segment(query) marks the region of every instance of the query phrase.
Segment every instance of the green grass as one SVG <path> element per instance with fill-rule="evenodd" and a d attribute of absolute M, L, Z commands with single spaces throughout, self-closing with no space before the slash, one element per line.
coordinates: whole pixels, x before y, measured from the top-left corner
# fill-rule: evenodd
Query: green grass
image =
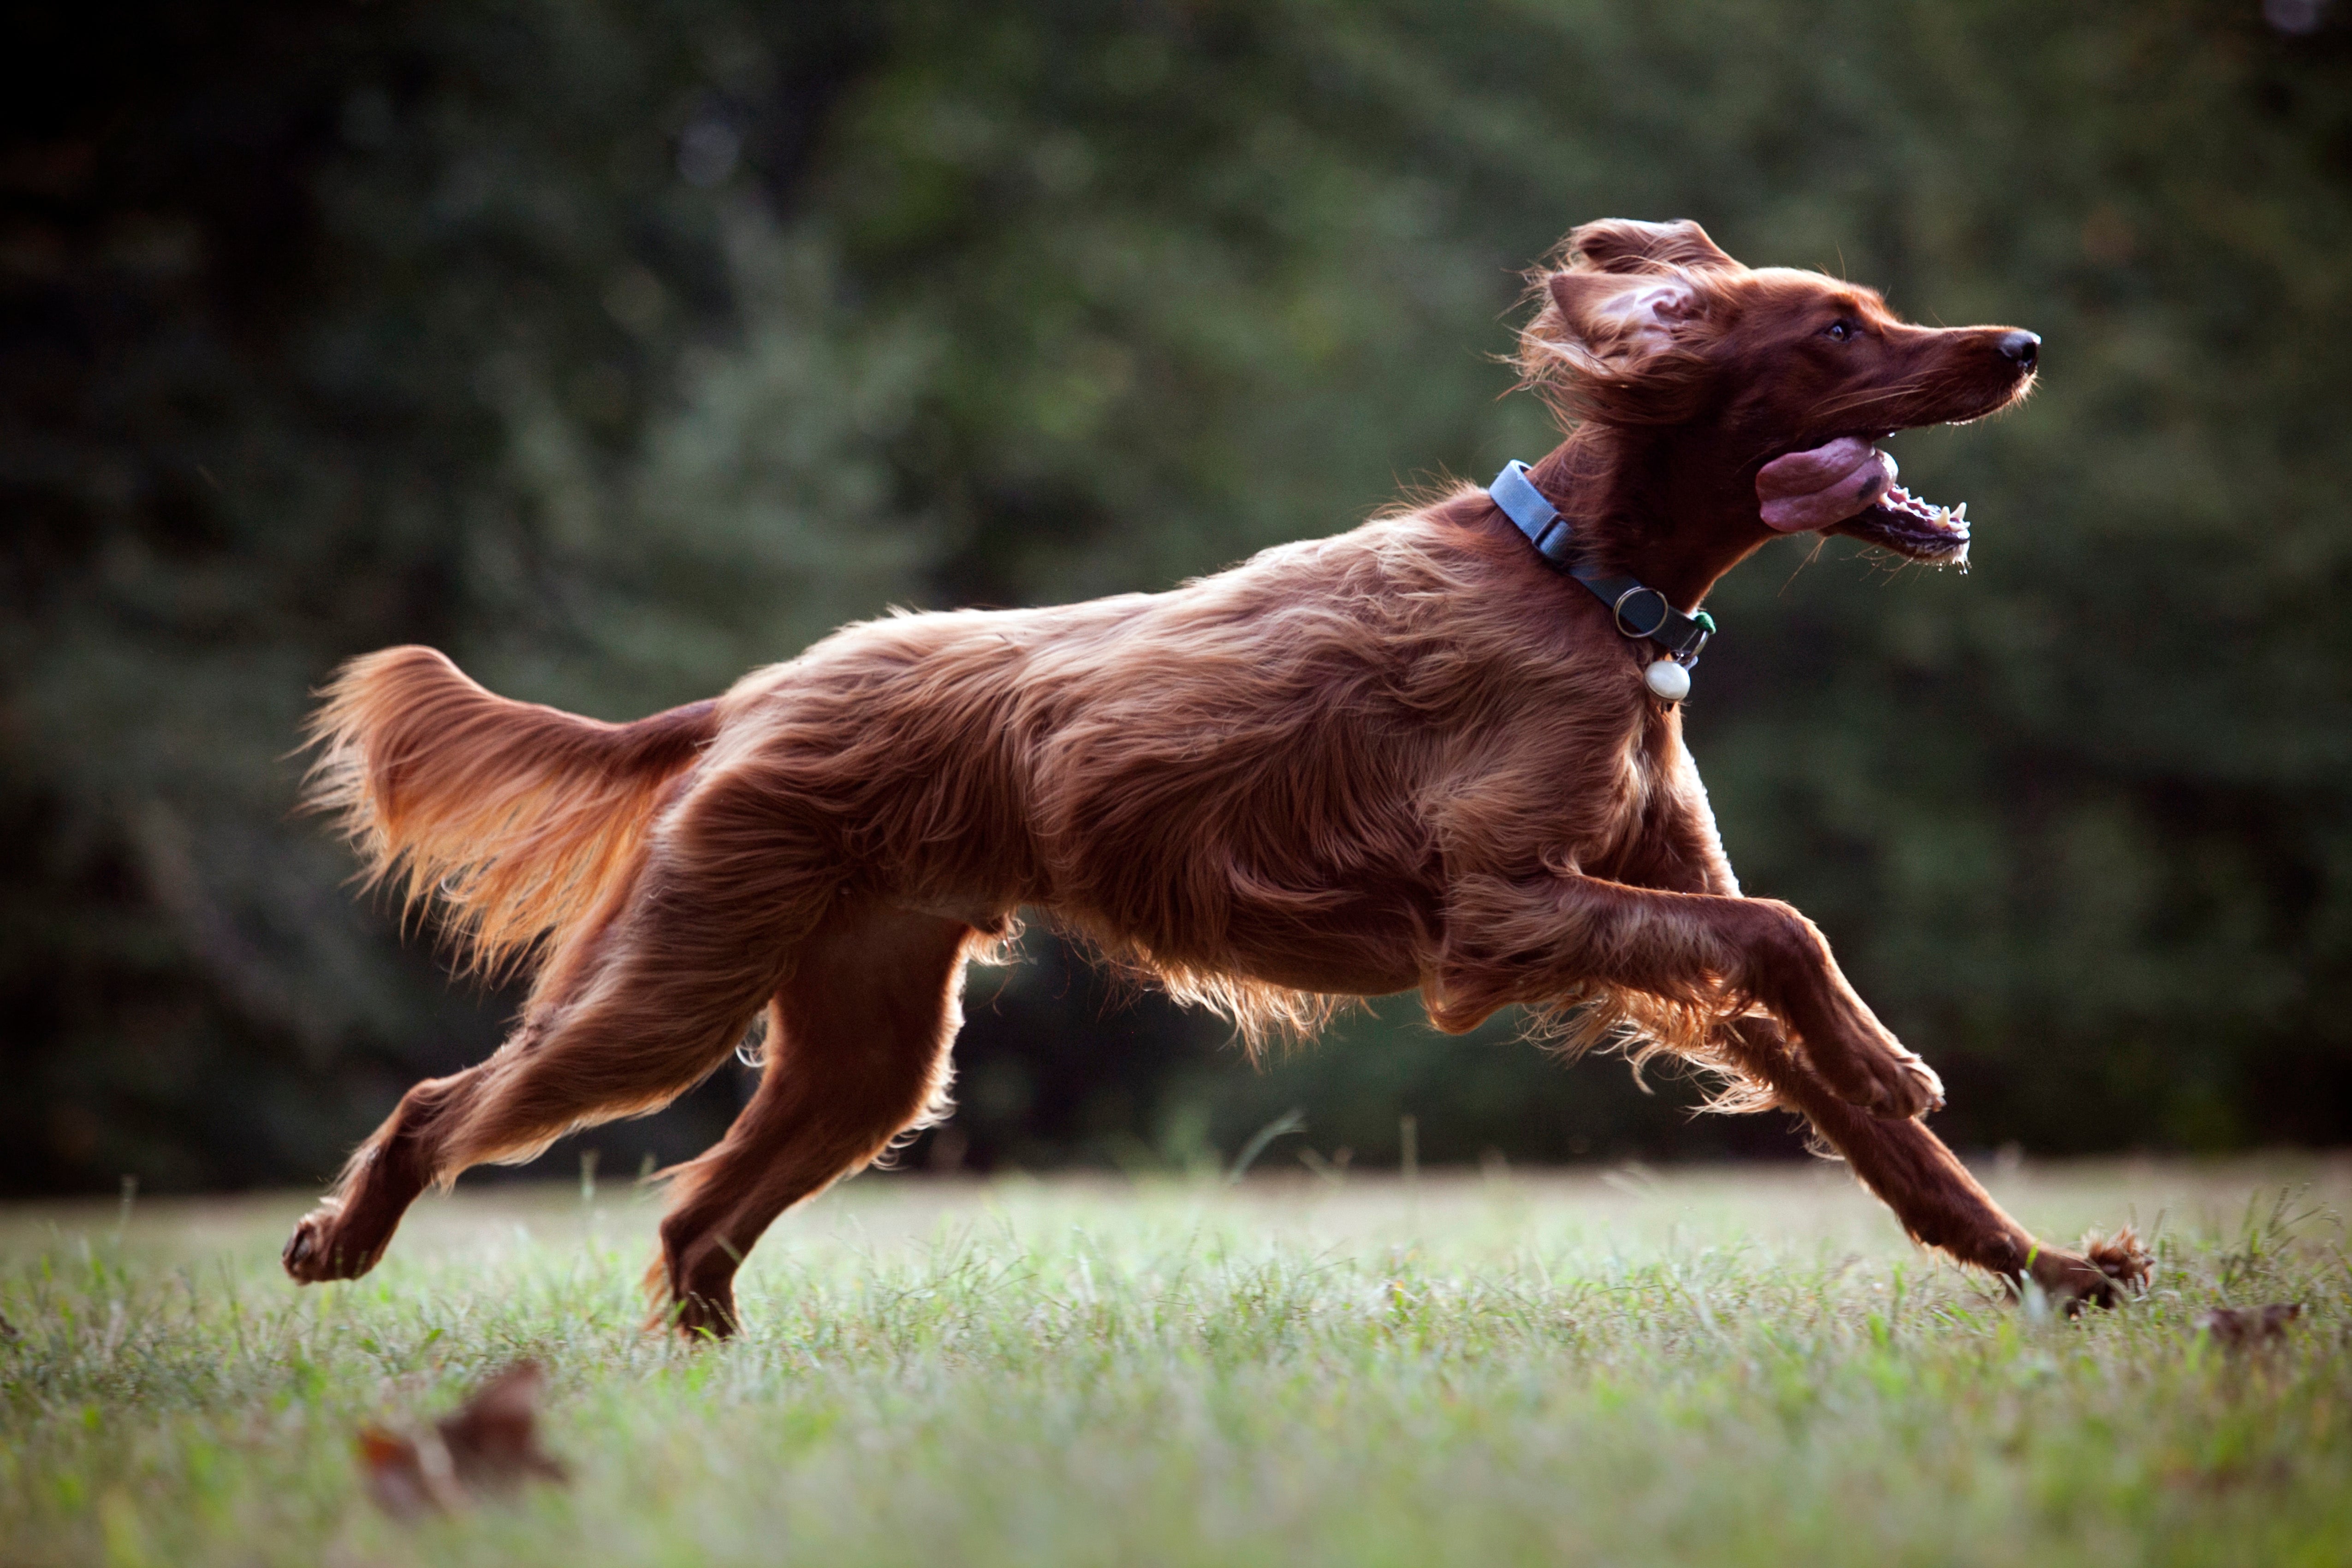
<path fill-rule="evenodd" d="M 1985 1287 L 1916 1252 L 1835 1168 L 1445 1180 L 1133 1184 L 865 1178 L 779 1227 L 746 1270 L 744 1340 L 693 1352 L 637 1332 L 654 1202 L 630 1190 L 503 1189 L 422 1205 L 375 1276 L 299 1292 L 277 1275 L 274 1252 L 299 1199 L 62 1205 L 0 1209 L 0 1305 L 17 1332 L 0 1343 L 0 1563 L 2340 1563 L 2352 1559 L 2352 1280 L 2335 1210 L 2352 1194 L 2352 1165 L 2311 1161 L 2222 1167 L 2106 1165 L 2011 1173 L 2000 1195 L 2047 1235 L 2161 1215 L 2154 1294 L 2124 1312 L 2070 1322 L 1995 1303 Z M 359 1489 L 352 1439 L 362 1422 L 438 1415 L 478 1375 L 526 1352 L 551 1366 L 546 1436 L 574 1484 L 413 1527 L 378 1515 Z M 2310 1308 L 2284 1350 L 2229 1357 L 2191 1330 L 2204 1307 L 2290 1300 Z"/>

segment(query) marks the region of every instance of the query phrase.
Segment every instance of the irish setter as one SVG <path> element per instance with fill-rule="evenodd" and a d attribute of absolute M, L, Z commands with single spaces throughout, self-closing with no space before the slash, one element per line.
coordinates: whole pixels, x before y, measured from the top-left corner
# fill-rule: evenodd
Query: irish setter
<path fill-rule="evenodd" d="M 1742 267 L 1695 225 L 1603 221 L 1579 227 L 1535 273 L 1517 366 L 1570 428 L 1507 498 L 1560 516 L 1541 551 L 1486 490 L 1465 487 L 1333 537 L 1284 545 L 1172 591 L 1034 610 L 897 615 L 852 626 L 706 700 L 619 726 L 494 697 L 426 647 L 379 651 L 341 669 L 314 721 L 313 802 L 338 814 L 375 875 L 438 907 L 478 963 L 531 963 L 536 981 L 512 1037 L 483 1065 L 414 1087 L 286 1246 L 284 1266 L 299 1281 L 356 1277 L 374 1265 L 412 1199 L 477 1163 L 522 1161 L 572 1128 L 656 1110 L 715 1069 L 766 1010 L 765 1076 L 722 1142 L 678 1171 L 649 1286 L 685 1331 L 731 1332 L 737 1268 L 774 1218 L 945 1113 L 964 965 L 1001 947 L 1025 905 L 1181 998 L 1223 1009 L 1250 1035 L 1312 1028 L 1337 999 L 1417 990 L 1438 1028 L 1461 1032 L 1512 1004 L 1552 1020 L 1567 1042 L 1672 1053 L 1718 1075 L 1727 1109 L 1792 1108 L 1924 1245 L 2063 1300 L 2107 1303 L 2146 1267 L 2128 1233 L 2080 1252 L 2040 1244 L 2000 1209 L 1919 1119 L 1942 1103 L 1939 1081 L 1851 988 L 1817 929 L 1789 905 L 1740 894 L 1671 700 L 1644 679 L 1720 575 L 1780 531 L 1834 531 L 1930 563 L 1964 557 L 1967 524 L 1903 491 L 1874 440 L 1902 428 L 1975 419 L 2017 402 L 2033 383 L 2038 338 L 2006 327 L 1930 330 L 1900 321 L 1874 292 L 1811 272 Z M 1590 592 L 1584 576 L 1655 592 Z"/>

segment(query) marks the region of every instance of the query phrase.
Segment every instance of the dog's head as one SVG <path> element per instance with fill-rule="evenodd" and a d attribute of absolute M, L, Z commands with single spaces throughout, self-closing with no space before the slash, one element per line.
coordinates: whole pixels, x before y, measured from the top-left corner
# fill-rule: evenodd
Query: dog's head
<path fill-rule="evenodd" d="M 1762 539 L 1776 531 L 1823 531 L 1850 534 L 1920 561 L 1964 560 L 1969 538 L 1964 518 L 1916 498 L 1895 482 L 1895 464 L 1874 443 L 1901 429 L 1977 419 L 2022 398 L 2033 384 L 2040 339 L 2008 326 L 1927 329 L 1903 322 L 1874 291 L 1806 270 L 1747 268 L 1720 250 L 1696 224 L 1607 220 L 1578 227 L 1548 266 L 1529 275 L 1535 315 L 1522 331 L 1517 362 L 1524 378 L 1565 417 L 1609 426 L 1684 432 L 1699 438 L 1677 442 L 1675 461 L 1719 468 L 1696 477 Z"/>

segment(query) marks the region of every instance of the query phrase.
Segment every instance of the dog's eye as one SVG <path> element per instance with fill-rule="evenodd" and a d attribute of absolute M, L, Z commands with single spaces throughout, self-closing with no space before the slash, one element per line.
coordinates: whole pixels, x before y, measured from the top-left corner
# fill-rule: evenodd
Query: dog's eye
<path fill-rule="evenodd" d="M 1841 318 L 1824 330 L 1824 334 L 1834 342 L 1844 342 L 1855 335 L 1856 329 L 1852 321 Z"/>

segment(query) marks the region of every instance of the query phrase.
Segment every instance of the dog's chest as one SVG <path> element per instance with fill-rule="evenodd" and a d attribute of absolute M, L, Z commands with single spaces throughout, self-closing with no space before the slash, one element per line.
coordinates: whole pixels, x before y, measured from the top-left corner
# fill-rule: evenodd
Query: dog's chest
<path fill-rule="evenodd" d="M 1618 732 L 1576 754 L 1551 758 L 1540 773 L 1550 779 L 1555 792 L 1551 810 L 1542 815 L 1551 841 L 1541 847 L 1547 863 L 1596 871 L 1640 862 L 1664 823 L 1681 817 L 1683 798 L 1696 787 L 1696 775 L 1673 719 L 1654 710 Z"/>

